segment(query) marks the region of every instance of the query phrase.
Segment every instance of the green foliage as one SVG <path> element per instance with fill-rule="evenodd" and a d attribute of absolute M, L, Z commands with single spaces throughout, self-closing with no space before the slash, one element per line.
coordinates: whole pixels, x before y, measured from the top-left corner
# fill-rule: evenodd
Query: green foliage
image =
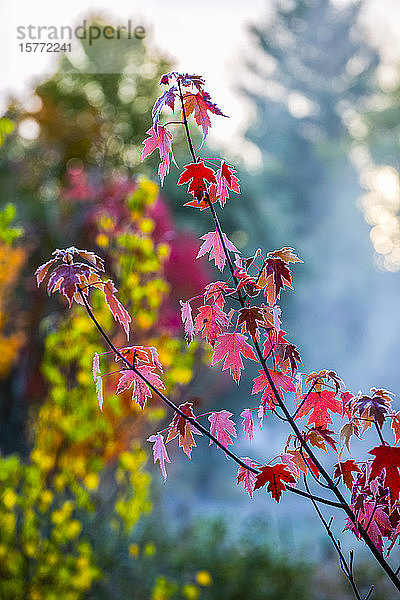
<path fill-rule="evenodd" d="M 23 229 L 20 227 L 11 226 L 16 216 L 16 209 L 14 205 L 9 202 L 0 213 L 0 241 L 4 242 L 5 244 L 10 245 L 23 234 Z"/>
<path fill-rule="evenodd" d="M 11 134 L 14 129 L 14 124 L 10 119 L 6 118 L 2 117 L 4 118 L 0 118 L 0 146 L 3 144 L 6 138 L 9 134 Z"/>

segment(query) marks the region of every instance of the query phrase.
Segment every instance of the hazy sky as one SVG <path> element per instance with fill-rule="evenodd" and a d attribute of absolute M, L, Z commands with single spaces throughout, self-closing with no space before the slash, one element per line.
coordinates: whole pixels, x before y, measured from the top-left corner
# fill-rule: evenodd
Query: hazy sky
<path fill-rule="evenodd" d="M 204 74 L 207 80 L 207 86 L 215 100 L 232 119 L 215 119 L 214 133 L 217 139 L 229 135 L 238 129 L 243 120 L 243 108 L 233 92 L 235 68 L 250 50 L 246 33 L 246 26 L 266 18 L 271 0 L 159 0 L 113 0 L 71 0 L 61 3 L 50 0 L 14 0 L 3 7 L 3 18 L 0 24 L 0 49 L 2 60 L 0 90 L 0 111 L 5 109 L 10 93 L 22 97 L 35 81 L 39 81 L 47 74 L 51 74 L 57 55 L 21 52 L 19 45 L 22 41 L 17 38 L 17 27 L 32 25 L 76 26 L 91 15 L 102 15 L 105 20 L 115 25 L 125 25 L 129 18 L 134 26 L 143 25 L 147 32 L 147 41 L 150 47 L 157 48 L 169 57 L 176 69 Z M 369 0 L 366 5 L 365 20 L 374 37 L 386 40 L 386 56 L 398 53 L 400 30 L 400 0 Z M 340 4 L 347 0 L 335 0 Z"/>

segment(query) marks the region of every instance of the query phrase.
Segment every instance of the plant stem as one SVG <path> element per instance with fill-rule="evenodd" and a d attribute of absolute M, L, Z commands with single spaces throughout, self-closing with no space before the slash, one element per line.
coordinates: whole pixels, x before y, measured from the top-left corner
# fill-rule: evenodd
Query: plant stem
<path fill-rule="evenodd" d="M 305 450 L 320 472 L 330 489 L 338 500 L 340 505 L 344 510 L 371 551 L 377 561 L 385 571 L 397 589 L 400 591 L 400 580 L 380 553 L 365 530 L 358 521 L 346 500 L 334 482 L 320 462 L 309 445 L 304 438 L 299 429 L 294 419 L 290 414 L 283 401 L 276 387 L 265 361 L 259 344 L 255 336 L 252 336 L 252 340 L 261 365 L 264 371 L 277 403 L 281 409 L 304 450 Z M 238 285 L 238 281 L 235 275 L 232 261 L 229 252 L 226 247 L 222 228 L 214 207 L 206 191 L 205 198 L 209 205 L 224 252 L 234 282 Z M 193 146 L 188 126 L 180 83 L 178 80 L 179 93 L 181 102 L 183 119 L 188 143 L 194 162 L 198 162 Z M 239 298 L 243 308 L 246 305 L 240 292 L 238 292 Z"/>

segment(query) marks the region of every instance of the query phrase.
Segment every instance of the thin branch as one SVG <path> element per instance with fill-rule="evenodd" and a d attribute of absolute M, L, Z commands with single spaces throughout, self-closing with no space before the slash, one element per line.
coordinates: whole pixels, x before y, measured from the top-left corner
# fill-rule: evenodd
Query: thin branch
<path fill-rule="evenodd" d="M 353 557 L 350 553 L 350 564 L 349 566 L 344 556 L 340 546 L 333 534 L 331 528 L 331 524 L 333 519 L 332 517 L 328 525 L 326 521 L 314 499 L 311 496 L 311 501 L 327 533 L 329 538 L 330 538 L 339 557 L 340 561 L 341 568 L 346 577 L 349 581 L 352 587 L 354 594 L 358 600 L 362 600 L 354 580 L 353 571 L 352 569 L 353 565 Z M 307 480 L 304 474 L 303 476 L 304 483 L 308 492 L 310 492 Z"/>

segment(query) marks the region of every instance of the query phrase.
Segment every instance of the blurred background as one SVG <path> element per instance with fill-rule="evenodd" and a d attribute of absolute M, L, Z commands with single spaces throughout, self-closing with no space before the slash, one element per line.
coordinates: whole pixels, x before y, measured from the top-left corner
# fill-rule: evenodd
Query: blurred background
<path fill-rule="evenodd" d="M 199 438 L 191 464 L 172 447 L 166 485 L 152 463 L 147 437 L 169 423 L 170 415 L 155 400 L 145 412 L 130 405 L 129 395 L 114 396 L 112 376 L 106 382 L 104 413 L 99 413 L 91 371 L 92 354 L 104 351 L 97 334 L 79 307 L 68 312 L 64 301 L 36 289 L 32 273 L 58 247 L 74 246 L 91 249 L 106 259 L 106 271 L 118 284 L 121 299 L 134 315 L 132 343 L 158 346 L 168 393 L 175 402 L 193 401 L 197 411 L 229 409 L 240 427 L 239 411 L 250 405 L 251 367 L 238 388 L 210 367 L 208 349 L 197 341 L 186 347 L 180 320 L 179 301 L 197 295 L 215 274 L 206 260 L 194 261 L 199 247 L 198 236 L 210 230 L 209 214 L 185 207 L 186 191 L 176 187 L 178 171 L 173 165 L 161 191 L 156 176 L 157 163 L 152 156 L 142 165 L 139 159 L 161 74 L 172 69 L 203 74 L 213 99 L 230 119 L 215 117 L 203 156 L 221 156 L 237 168 L 243 193 L 232 198 L 222 215 L 226 233 L 244 254 L 292 245 L 305 263 L 295 267 L 294 288 L 284 296 L 282 325 L 301 352 L 305 371 L 334 368 L 353 392 L 374 386 L 398 390 L 400 230 L 400 187 L 399 170 L 400 100 L 399 3 L 392 1 L 283 0 L 243 2 L 190 2 L 151 0 L 140 5 L 118 0 L 111 11 L 107 2 L 71 2 L 66 6 L 24 2 L 7 6 L 0 28 L 0 47 L 6 59 L 0 84 L 0 447 L 0 597 L 7 599 L 140 599 L 338 598 L 351 597 L 336 560 L 310 505 L 297 498 L 283 498 L 279 506 L 261 492 L 252 502 L 236 484 L 236 468 Z M 21 51 L 17 27 L 39 26 L 126 25 L 130 21 L 137 34 L 117 40 L 73 40 L 72 52 L 39 54 Z M 281 451 L 288 433 L 270 419 L 250 447 L 240 434 L 236 452 L 263 460 Z M 357 548 L 357 566 L 361 587 L 376 584 L 375 598 L 389 599 L 392 589 L 348 532 L 344 534 L 344 545 Z M 118 346 L 125 342 L 96 295 L 92 304 Z M 180 167 L 190 161 L 183 137 L 176 132 L 173 151 Z M 102 369 L 114 370 L 104 355 Z M 344 527 L 338 515 L 336 534 Z"/>

